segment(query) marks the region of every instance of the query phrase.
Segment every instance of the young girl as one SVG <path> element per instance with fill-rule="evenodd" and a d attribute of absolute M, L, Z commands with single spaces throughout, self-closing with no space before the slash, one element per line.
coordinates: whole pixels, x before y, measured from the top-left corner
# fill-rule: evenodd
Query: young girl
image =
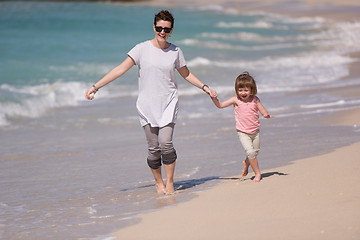
<path fill-rule="evenodd" d="M 242 176 L 247 176 L 249 166 L 250 164 L 255 174 L 254 182 L 260 182 L 261 178 L 261 174 L 258 163 L 257 157 L 260 146 L 260 141 L 259 130 L 260 124 L 258 111 L 262 114 L 264 118 L 272 118 L 262 104 L 257 96 L 256 97 L 257 91 L 256 83 L 252 76 L 250 76 L 248 72 L 244 72 L 236 78 L 235 87 L 236 96 L 233 97 L 221 103 L 216 97 L 212 97 L 212 100 L 218 108 L 225 108 L 232 105 L 234 106 L 234 110 L 236 123 L 236 127 L 240 141 L 245 150 L 247 156 L 243 163 L 243 167 Z"/>

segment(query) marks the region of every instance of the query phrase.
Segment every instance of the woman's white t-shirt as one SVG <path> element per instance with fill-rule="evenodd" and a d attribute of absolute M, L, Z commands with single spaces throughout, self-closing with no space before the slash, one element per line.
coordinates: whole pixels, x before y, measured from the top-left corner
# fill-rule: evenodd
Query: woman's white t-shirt
<path fill-rule="evenodd" d="M 138 44 L 129 51 L 128 55 L 132 58 L 139 69 L 139 75 L 138 79 L 139 91 L 138 97 L 136 105 L 140 118 L 140 122 L 142 126 L 149 124 L 153 127 L 163 127 L 171 123 L 175 123 L 178 110 L 178 99 L 177 84 L 175 76 L 175 69 L 178 69 L 186 65 L 186 61 L 180 48 L 172 44 L 166 49 L 160 49 L 156 47 L 149 40 Z"/>

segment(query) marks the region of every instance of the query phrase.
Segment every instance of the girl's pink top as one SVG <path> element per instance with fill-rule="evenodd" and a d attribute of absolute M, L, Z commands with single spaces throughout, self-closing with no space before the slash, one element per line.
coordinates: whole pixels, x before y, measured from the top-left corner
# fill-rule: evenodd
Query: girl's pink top
<path fill-rule="evenodd" d="M 249 134 L 253 134 L 259 129 L 260 125 L 258 109 L 257 102 L 257 98 L 255 95 L 252 100 L 252 101 L 246 103 L 237 98 L 236 102 L 238 106 L 234 106 L 234 110 L 236 123 L 236 129 L 242 132 L 248 133 Z"/>

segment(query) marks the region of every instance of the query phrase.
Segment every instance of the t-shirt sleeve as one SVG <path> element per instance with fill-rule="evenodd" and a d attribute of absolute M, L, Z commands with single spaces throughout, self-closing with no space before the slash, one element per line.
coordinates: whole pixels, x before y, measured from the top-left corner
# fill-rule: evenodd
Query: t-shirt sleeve
<path fill-rule="evenodd" d="M 183 54 L 182 50 L 179 47 L 178 50 L 178 55 L 177 59 L 175 63 L 175 68 L 178 69 L 186 65 L 186 61 Z"/>
<path fill-rule="evenodd" d="M 132 58 L 137 66 L 138 64 L 139 66 L 140 54 L 140 50 L 141 46 L 142 45 L 138 44 L 136 46 L 131 49 L 128 53 L 128 56 Z"/>

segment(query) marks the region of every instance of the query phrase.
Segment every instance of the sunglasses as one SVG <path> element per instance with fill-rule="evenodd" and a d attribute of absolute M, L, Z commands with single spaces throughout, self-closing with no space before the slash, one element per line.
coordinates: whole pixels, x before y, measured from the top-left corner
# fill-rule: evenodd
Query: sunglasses
<path fill-rule="evenodd" d="M 163 29 L 165 33 L 170 33 L 172 29 L 173 28 L 164 27 L 164 28 L 160 26 L 155 26 L 155 28 L 156 32 L 160 32 L 158 33 L 162 32 Z"/>

